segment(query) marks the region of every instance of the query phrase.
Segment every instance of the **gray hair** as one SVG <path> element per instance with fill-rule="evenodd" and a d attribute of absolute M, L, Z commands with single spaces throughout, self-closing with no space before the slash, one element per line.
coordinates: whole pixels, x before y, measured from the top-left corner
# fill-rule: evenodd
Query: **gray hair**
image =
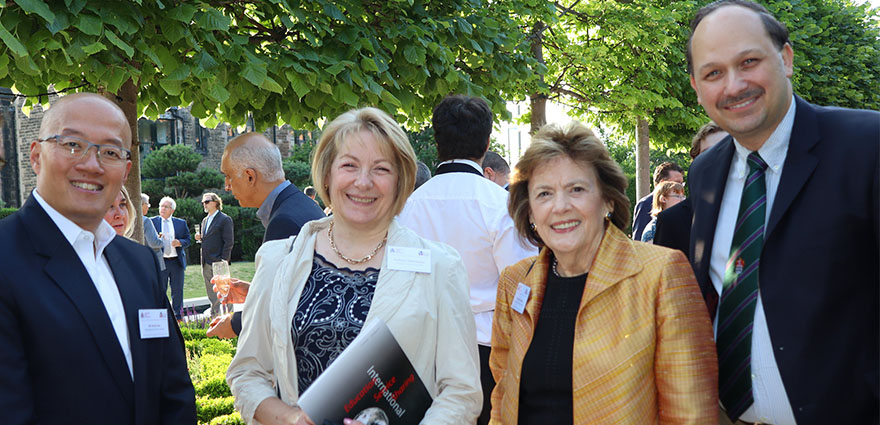
<path fill-rule="evenodd" d="M 142 204 L 149 204 L 149 199 L 150 199 L 148 195 L 144 193 L 141 193 Z"/>
<path fill-rule="evenodd" d="M 505 159 L 497 153 L 492 151 L 487 151 L 482 163 L 482 168 L 492 168 L 496 172 L 503 174 L 510 173 L 510 168 Z"/>
<path fill-rule="evenodd" d="M 247 168 L 254 169 L 264 180 L 271 181 L 283 180 L 285 176 L 282 165 L 281 154 L 277 146 L 267 141 L 269 143 L 244 143 L 231 149 L 227 154 L 228 161 L 233 168 L 238 171 L 239 175 Z"/>
<path fill-rule="evenodd" d="M 431 178 L 431 172 L 427 165 L 421 161 L 417 161 L 417 168 L 415 184 L 415 190 Z"/>
<path fill-rule="evenodd" d="M 166 200 L 170 202 L 172 210 L 176 210 L 176 202 L 173 198 L 166 196 L 162 198 L 161 199 L 159 205 L 162 206 L 160 205 L 166 201 Z"/>

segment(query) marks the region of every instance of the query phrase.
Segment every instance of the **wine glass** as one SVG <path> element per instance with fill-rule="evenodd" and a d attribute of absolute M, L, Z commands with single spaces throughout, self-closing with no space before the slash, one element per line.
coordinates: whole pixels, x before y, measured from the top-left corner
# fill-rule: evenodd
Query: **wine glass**
<path fill-rule="evenodd" d="M 201 226 L 200 224 L 196 224 L 195 223 L 194 228 L 196 234 L 200 234 L 201 232 Z M 201 238 L 201 236 L 196 242 L 200 244 L 201 242 L 202 244 Z"/>
<path fill-rule="evenodd" d="M 210 282 L 218 288 L 218 297 L 221 303 L 220 307 L 221 313 L 225 313 L 227 310 L 222 302 L 227 296 L 231 283 L 231 279 L 228 261 L 223 260 L 212 263 L 213 276 Z"/>

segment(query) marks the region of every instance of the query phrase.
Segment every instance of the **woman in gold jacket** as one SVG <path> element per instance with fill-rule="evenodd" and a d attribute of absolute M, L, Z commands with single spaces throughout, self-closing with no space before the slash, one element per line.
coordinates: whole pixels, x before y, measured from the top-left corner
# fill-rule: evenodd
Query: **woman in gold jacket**
<path fill-rule="evenodd" d="M 615 424 L 712 424 L 718 422 L 717 363 L 712 329 L 706 308 L 688 262 L 681 252 L 629 240 L 621 230 L 629 219 L 629 203 L 625 193 L 627 178 L 592 131 L 577 122 L 566 127 L 546 126 L 532 138 L 532 144 L 517 164 L 510 190 L 509 211 L 522 238 L 543 248 L 538 255 L 507 267 L 500 277 L 494 318 L 490 364 L 497 385 L 492 395 L 492 423 L 525 425 L 534 423 Z"/>

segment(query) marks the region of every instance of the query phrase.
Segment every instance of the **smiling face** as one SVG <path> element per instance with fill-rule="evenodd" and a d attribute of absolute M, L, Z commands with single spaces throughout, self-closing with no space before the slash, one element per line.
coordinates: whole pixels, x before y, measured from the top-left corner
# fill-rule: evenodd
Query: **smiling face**
<path fill-rule="evenodd" d="M 103 219 L 112 202 L 118 195 L 132 163 L 128 161 L 116 167 L 103 165 L 98 159 L 96 149 L 90 148 L 82 158 L 73 158 L 53 141 L 42 142 L 34 141 L 30 147 L 30 161 L 37 176 L 36 188 L 41 197 L 53 208 L 85 230 L 94 231 Z M 71 135 L 87 140 L 91 143 L 113 145 L 129 149 L 131 142 L 130 129 L 122 111 L 100 96 L 80 94 L 55 104 L 44 117 L 40 132 L 41 139 L 57 135 Z"/>
<path fill-rule="evenodd" d="M 393 207 L 396 196 L 398 173 L 390 154 L 383 149 L 370 132 L 363 131 L 350 136 L 344 141 L 330 167 L 328 190 L 335 220 L 340 220 L 343 224 L 367 230 L 377 230 L 387 226 L 393 215 Z"/>
<path fill-rule="evenodd" d="M 593 165 L 578 163 L 567 157 L 558 157 L 536 167 L 528 183 L 530 218 L 543 242 L 559 258 L 580 256 L 584 258 L 593 258 L 588 253 L 597 248 L 604 232 L 604 218 L 611 209 L 611 204 L 604 200 L 596 172 Z"/>
<path fill-rule="evenodd" d="M 695 29 L 692 40 L 693 72 L 691 84 L 697 95 L 698 100 L 712 120 L 750 150 L 757 150 L 773 132 L 788 110 L 792 97 L 790 78 L 792 74 L 793 51 L 787 43 L 780 49 L 775 46 L 764 27 L 758 14 L 753 11 L 737 6 L 725 6 L 709 14 Z"/>
<path fill-rule="evenodd" d="M 110 224 L 119 236 L 124 235 L 129 219 L 127 203 L 122 193 L 120 191 L 116 198 L 104 216 L 104 220 Z"/>

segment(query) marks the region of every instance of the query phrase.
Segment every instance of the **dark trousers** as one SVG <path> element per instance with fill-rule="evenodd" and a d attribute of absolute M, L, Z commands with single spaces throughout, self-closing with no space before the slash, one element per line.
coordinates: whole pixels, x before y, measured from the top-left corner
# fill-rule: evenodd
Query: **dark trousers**
<path fill-rule="evenodd" d="M 164 285 L 166 292 L 170 283 L 171 291 L 171 299 L 172 309 L 176 319 L 180 320 L 182 310 L 183 296 L 184 269 L 178 258 L 165 258 L 165 262 L 166 266 L 165 270 L 160 271 L 160 284 Z"/>
<path fill-rule="evenodd" d="M 491 413 L 491 395 L 495 385 L 495 381 L 489 366 L 489 359 L 491 351 L 491 347 L 482 345 L 478 345 L 479 356 L 480 360 L 480 377 L 483 396 L 483 407 L 480 415 L 477 421 L 477 425 L 488 425 Z"/>

